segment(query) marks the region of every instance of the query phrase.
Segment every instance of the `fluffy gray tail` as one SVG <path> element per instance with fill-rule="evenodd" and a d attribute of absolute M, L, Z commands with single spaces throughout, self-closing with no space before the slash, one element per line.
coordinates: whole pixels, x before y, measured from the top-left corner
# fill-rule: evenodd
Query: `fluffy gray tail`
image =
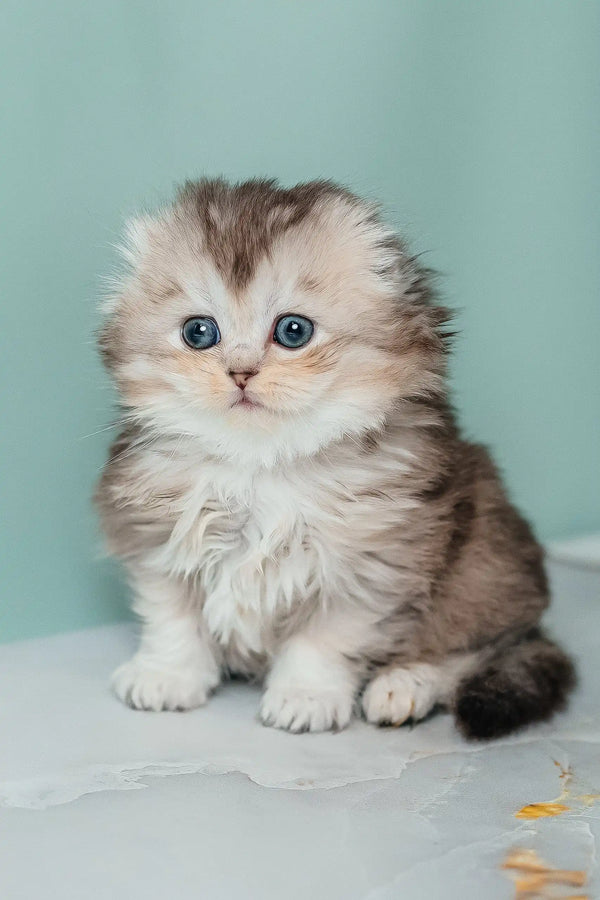
<path fill-rule="evenodd" d="M 467 738 L 483 740 L 504 736 L 531 723 L 548 719 L 565 705 L 568 695 L 575 686 L 576 676 L 573 664 L 564 652 L 535 628 L 522 637 L 520 642 L 504 648 L 489 660 L 484 669 L 467 677 L 458 687 L 454 709 L 457 725 Z"/>

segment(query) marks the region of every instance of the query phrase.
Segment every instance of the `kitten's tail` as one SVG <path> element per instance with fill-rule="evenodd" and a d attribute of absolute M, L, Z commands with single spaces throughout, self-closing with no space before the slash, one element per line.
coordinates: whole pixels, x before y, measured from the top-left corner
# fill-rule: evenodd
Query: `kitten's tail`
<path fill-rule="evenodd" d="M 485 668 L 465 678 L 458 686 L 454 710 L 458 727 L 467 738 L 482 740 L 503 736 L 530 723 L 547 719 L 564 706 L 568 695 L 576 683 L 575 667 L 561 648 L 544 636 L 536 627 L 526 634 L 520 642 L 504 648 L 486 662 Z"/>

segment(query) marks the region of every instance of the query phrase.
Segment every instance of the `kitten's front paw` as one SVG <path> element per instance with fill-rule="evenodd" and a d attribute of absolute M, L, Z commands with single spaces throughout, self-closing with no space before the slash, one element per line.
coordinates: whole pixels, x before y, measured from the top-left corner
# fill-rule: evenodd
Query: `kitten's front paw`
<path fill-rule="evenodd" d="M 363 695 L 362 705 L 365 716 L 369 722 L 380 725 L 401 725 L 409 719 L 418 720 L 424 718 L 437 702 L 439 690 L 437 671 L 433 666 L 426 664 L 418 664 L 409 668 L 394 668 L 375 677 L 368 685 Z"/>
<path fill-rule="evenodd" d="M 274 686 L 267 689 L 262 699 L 260 715 L 263 724 L 297 733 L 306 731 L 317 732 L 329 730 L 339 730 L 347 726 L 352 715 L 353 695 L 338 691 L 322 691 L 305 688 L 278 688 Z"/>
<path fill-rule="evenodd" d="M 136 656 L 115 670 L 111 683 L 116 696 L 132 708 L 152 711 L 171 710 L 183 711 L 203 705 L 211 692 L 219 683 L 219 675 L 217 669 L 198 666 L 169 670 L 157 668 L 149 664 L 140 657 Z"/>

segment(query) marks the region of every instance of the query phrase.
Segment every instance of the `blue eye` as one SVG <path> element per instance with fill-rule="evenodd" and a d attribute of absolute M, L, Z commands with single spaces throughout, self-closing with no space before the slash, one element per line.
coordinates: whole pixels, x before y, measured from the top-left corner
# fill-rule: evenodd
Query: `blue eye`
<path fill-rule="evenodd" d="M 314 326 L 311 320 L 303 316 L 291 314 L 281 317 L 276 323 L 273 335 L 273 340 L 279 344 L 289 349 L 294 349 L 299 348 L 307 344 L 310 340 L 314 331 Z"/>
<path fill-rule="evenodd" d="M 221 339 L 220 333 L 217 324 L 212 318 L 206 317 L 195 317 L 187 319 L 182 327 L 182 336 L 185 343 L 193 349 L 204 350 L 216 345 Z"/>

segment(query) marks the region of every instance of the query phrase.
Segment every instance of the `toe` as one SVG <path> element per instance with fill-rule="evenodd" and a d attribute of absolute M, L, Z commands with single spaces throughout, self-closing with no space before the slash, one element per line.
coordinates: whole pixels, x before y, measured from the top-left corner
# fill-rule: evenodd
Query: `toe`
<path fill-rule="evenodd" d="M 425 664 L 418 664 L 410 668 L 397 668 L 382 674 L 373 679 L 364 692 L 362 703 L 364 714 L 368 721 L 378 724 L 402 724 L 409 719 L 419 720 L 428 714 L 435 704 L 439 688 L 438 681 L 434 667 Z"/>
<path fill-rule="evenodd" d="M 290 689 L 286 691 L 276 691 L 268 689 L 263 698 L 260 710 L 260 717 L 263 724 L 297 733 L 306 731 L 317 732 L 333 729 L 341 729 L 347 725 L 351 717 L 352 699 L 331 694 L 319 694 L 298 689 Z"/>

